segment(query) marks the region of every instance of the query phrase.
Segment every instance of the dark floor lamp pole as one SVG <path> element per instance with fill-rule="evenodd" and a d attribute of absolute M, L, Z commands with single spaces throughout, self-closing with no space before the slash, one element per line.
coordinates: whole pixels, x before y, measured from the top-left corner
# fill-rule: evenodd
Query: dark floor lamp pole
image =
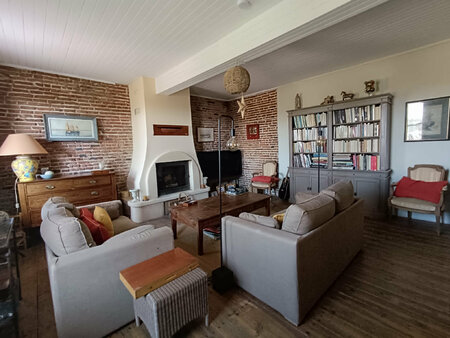
<path fill-rule="evenodd" d="M 324 141 L 322 137 L 321 122 L 319 122 L 318 125 L 318 143 L 317 141 L 318 147 L 318 193 L 320 193 L 320 176 L 321 158 L 321 152 Z"/>
<path fill-rule="evenodd" d="M 221 118 L 223 117 L 231 119 L 232 123 L 231 133 L 231 137 L 227 144 L 228 147 L 232 146 L 231 151 L 237 145 L 234 141 L 235 135 L 234 124 L 234 120 L 231 116 L 225 115 L 219 115 L 218 122 L 218 170 L 219 176 L 218 180 L 219 190 L 218 192 L 219 196 L 219 210 L 220 232 L 220 267 L 212 272 L 212 280 L 213 288 L 217 291 L 221 293 L 226 291 L 232 287 L 234 283 L 233 272 L 224 266 L 223 266 L 222 243 L 222 193 L 221 188 L 222 182 L 221 159 Z"/>

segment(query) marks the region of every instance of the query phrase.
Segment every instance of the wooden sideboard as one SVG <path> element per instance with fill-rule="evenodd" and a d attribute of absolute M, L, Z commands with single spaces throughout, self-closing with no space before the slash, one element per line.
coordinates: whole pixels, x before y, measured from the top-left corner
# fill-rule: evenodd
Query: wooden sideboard
<path fill-rule="evenodd" d="M 43 180 L 42 179 L 29 182 L 18 183 L 18 190 L 22 215 L 23 227 L 38 227 L 41 223 L 41 209 L 43 205 L 50 197 L 57 196 L 65 197 L 70 202 L 77 206 L 113 200 L 117 199 L 116 179 L 113 173 L 106 174 L 71 176 L 65 176 L 58 178 Z"/>

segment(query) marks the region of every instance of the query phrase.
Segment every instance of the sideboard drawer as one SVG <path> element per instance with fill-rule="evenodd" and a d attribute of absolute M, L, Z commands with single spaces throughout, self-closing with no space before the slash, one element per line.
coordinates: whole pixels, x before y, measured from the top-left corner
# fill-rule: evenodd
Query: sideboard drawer
<path fill-rule="evenodd" d="M 74 183 L 74 187 L 78 188 L 85 187 L 92 187 L 106 185 L 110 185 L 111 181 L 111 177 L 109 175 L 107 176 L 95 176 L 75 179 L 73 182 Z"/>
<path fill-rule="evenodd" d="M 66 191 L 59 191 L 53 192 L 54 191 L 50 192 L 46 192 L 35 196 L 30 197 L 28 200 L 28 206 L 29 208 L 34 210 L 36 209 L 40 210 L 41 208 L 48 199 L 52 197 L 62 197 L 66 198 L 69 202 L 73 203 L 74 200 L 76 200 L 77 196 L 73 191 L 68 192 Z"/>
<path fill-rule="evenodd" d="M 50 197 L 58 196 L 64 197 L 71 203 L 77 206 L 109 201 L 117 199 L 116 182 L 114 173 L 110 173 L 102 175 L 69 176 L 40 181 L 22 182 L 18 183 L 18 190 L 22 212 L 22 222 L 24 227 L 36 227 L 41 225 L 41 208 Z"/>
<path fill-rule="evenodd" d="M 70 180 L 58 180 L 60 181 L 52 180 L 47 181 L 29 183 L 26 187 L 27 195 L 40 195 L 46 192 L 57 192 L 71 190 L 73 187 L 73 182 Z"/>
<path fill-rule="evenodd" d="M 90 204 L 93 199 L 95 201 L 99 199 L 102 200 L 107 200 L 107 198 L 113 198 L 113 193 L 110 186 L 104 186 L 102 187 L 93 187 L 89 189 L 84 188 L 77 191 L 76 195 L 76 199 L 72 199 L 71 202 L 78 206 L 85 204 Z"/>

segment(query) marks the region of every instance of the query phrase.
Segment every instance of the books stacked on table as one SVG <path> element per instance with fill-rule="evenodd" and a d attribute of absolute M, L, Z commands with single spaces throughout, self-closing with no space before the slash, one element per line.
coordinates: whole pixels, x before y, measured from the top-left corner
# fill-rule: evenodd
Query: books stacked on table
<path fill-rule="evenodd" d="M 242 187 L 229 186 L 226 192 L 226 194 L 230 195 L 234 195 L 234 196 L 242 194 L 246 192 L 246 189 Z"/>
<path fill-rule="evenodd" d="M 220 234 L 221 230 L 219 225 L 218 227 L 210 227 L 204 228 L 203 233 L 205 235 L 215 240 L 219 240 L 220 238 Z"/>

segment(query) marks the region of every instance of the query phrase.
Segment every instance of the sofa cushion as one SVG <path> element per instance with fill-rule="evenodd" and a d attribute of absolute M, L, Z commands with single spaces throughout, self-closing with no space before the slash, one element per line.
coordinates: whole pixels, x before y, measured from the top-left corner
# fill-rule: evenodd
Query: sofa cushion
<path fill-rule="evenodd" d="M 116 235 L 113 237 L 107 240 L 103 245 L 107 246 L 118 242 L 128 241 L 139 240 L 139 239 L 151 236 L 151 232 L 155 229 L 153 225 L 141 225 L 143 226 L 138 226 L 129 230 Z"/>
<path fill-rule="evenodd" d="M 283 213 L 279 213 L 272 216 L 272 217 L 276 222 L 277 220 L 278 226 L 277 228 L 281 228 L 281 226 L 283 222 L 285 214 L 285 212 Z"/>
<path fill-rule="evenodd" d="M 333 198 L 336 202 L 336 211 L 339 212 L 345 209 L 351 205 L 354 201 L 354 192 L 353 185 L 351 181 L 343 180 L 336 183 L 323 190 L 320 194 L 324 194 L 329 196 Z"/>
<path fill-rule="evenodd" d="M 44 219 L 44 215 L 46 215 L 49 210 L 54 209 L 59 207 L 63 207 L 70 211 L 72 215 L 73 216 L 78 218 L 79 216 L 79 212 L 77 208 L 71 203 L 68 202 L 66 198 L 57 196 L 53 196 L 55 197 L 50 197 L 43 206 L 41 210 L 41 218 Z"/>
<path fill-rule="evenodd" d="M 79 222 L 84 236 L 89 247 L 94 247 L 96 246 L 96 242 L 95 242 L 89 229 L 85 223 L 78 217 L 76 217 Z"/>
<path fill-rule="evenodd" d="M 297 204 L 308 200 L 316 196 L 318 194 L 316 193 L 298 192 L 295 195 L 295 200 Z"/>
<path fill-rule="evenodd" d="M 417 199 L 413 198 L 400 197 L 396 197 L 394 196 L 391 200 L 391 204 L 395 207 L 397 207 L 413 209 L 432 212 L 436 210 L 436 205 L 431 202 Z"/>
<path fill-rule="evenodd" d="M 107 230 L 110 237 L 114 236 L 114 229 L 112 221 L 109 215 L 105 209 L 101 207 L 97 206 L 96 205 L 93 215 L 95 220 L 103 225 L 106 229 Z"/>
<path fill-rule="evenodd" d="M 262 225 L 273 228 L 275 228 L 279 229 L 279 225 L 277 221 L 273 218 L 271 217 L 253 214 L 251 213 L 244 212 L 239 214 L 239 218 L 253 222 Z"/>
<path fill-rule="evenodd" d="M 48 207 L 42 212 L 43 220 L 40 229 L 41 235 L 47 246 L 52 250 L 55 255 L 60 256 L 68 254 L 85 249 L 89 248 L 89 239 L 87 240 L 83 232 L 83 224 L 67 210 L 63 207 Z"/>
<path fill-rule="evenodd" d="M 130 230 L 139 226 L 140 225 L 134 222 L 129 218 L 125 216 L 119 216 L 119 217 L 113 220 L 112 221 L 115 235 L 122 233 L 122 232 Z"/>
<path fill-rule="evenodd" d="M 302 235 L 318 227 L 333 217 L 335 213 L 335 203 L 334 199 L 326 195 L 320 194 L 313 198 L 298 204 L 291 205 L 286 211 L 281 229 L 290 232 Z"/>
<path fill-rule="evenodd" d="M 102 224 L 95 220 L 91 212 L 86 208 L 82 208 L 80 211 L 80 217 L 82 221 L 86 224 L 89 229 L 91 233 L 93 238 L 97 245 L 101 245 L 102 244 L 111 237 L 106 229 Z"/>
<path fill-rule="evenodd" d="M 122 215 L 122 202 L 119 200 L 116 200 L 112 201 L 104 202 L 92 204 L 79 207 L 79 209 L 83 208 L 87 208 L 91 213 L 94 213 L 95 207 L 98 206 L 104 208 L 107 212 L 112 220 L 116 219 L 117 218 L 121 215 Z"/>

